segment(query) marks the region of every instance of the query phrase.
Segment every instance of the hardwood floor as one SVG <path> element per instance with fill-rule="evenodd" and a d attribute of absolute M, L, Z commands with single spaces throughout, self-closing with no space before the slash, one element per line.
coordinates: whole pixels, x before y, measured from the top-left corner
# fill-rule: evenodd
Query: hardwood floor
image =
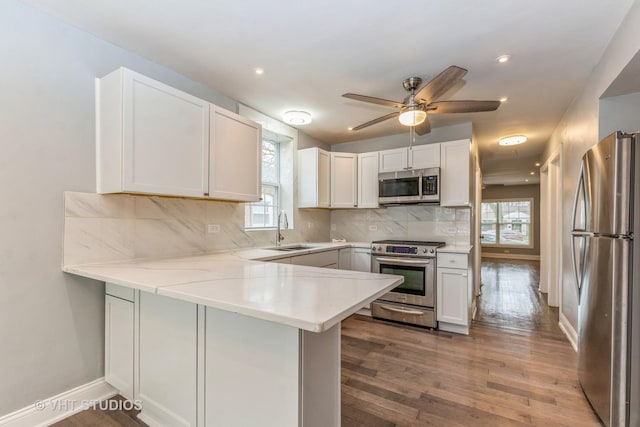
<path fill-rule="evenodd" d="M 483 262 L 483 291 L 479 303 L 478 320 L 473 323 L 470 336 L 459 335 L 384 322 L 356 315 L 342 323 L 342 427 L 431 426 L 572 426 L 600 426 L 580 389 L 576 375 L 576 354 L 557 326 L 557 310 L 547 308 L 543 296 L 537 292 L 538 270 L 537 262 Z M 144 426 L 129 414 L 86 411 L 54 425 L 58 427 L 85 426 Z"/>
<path fill-rule="evenodd" d="M 367 426 L 596 426 L 600 424 L 580 390 L 576 374 L 576 354 L 557 326 L 557 310 L 548 308 L 543 296 L 537 292 L 539 263 L 521 262 L 483 262 L 483 292 L 479 300 L 478 321 L 474 322 L 469 336 L 430 331 L 382 322 L 359 316 L 352 317 L 343 323 L 342 342 L 342 427 Z"/>

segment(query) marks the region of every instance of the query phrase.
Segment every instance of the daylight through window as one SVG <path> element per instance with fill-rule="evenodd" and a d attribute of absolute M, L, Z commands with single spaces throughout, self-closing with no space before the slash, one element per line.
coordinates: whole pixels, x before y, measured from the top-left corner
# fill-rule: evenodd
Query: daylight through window
<path fill-rule="evenodd" d="M 522 200 L 499 200 L 482 202 L 481 219 L 481 244 L 486 245 L 532 247 L 533 199 L 526 199 Z"/>
<path fill-rule="evenodd" d="M 280 167 L 279 163 L 280 157 L 279 143 L 268 140 L 262 140 L 262 187 L 261 194 L 262 200 L 246 205 L 245 210 L 245 228 L 275 228 L 280 205 L 279 198 L 280 183 L 279 185 Z"/>

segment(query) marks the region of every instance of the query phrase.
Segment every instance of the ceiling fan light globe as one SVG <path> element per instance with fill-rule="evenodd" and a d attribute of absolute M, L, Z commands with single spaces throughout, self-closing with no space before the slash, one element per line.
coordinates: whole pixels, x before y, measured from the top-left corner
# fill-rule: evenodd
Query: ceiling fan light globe
<path fill-rule="evenodd" d="M 407 110 L 401 113 L 398 117 L 400 123 L 405 126 L 416 126 L 424 122 L 427 116 L 426 112 L 421 110 L 414 109 L 412 110 Z"/>

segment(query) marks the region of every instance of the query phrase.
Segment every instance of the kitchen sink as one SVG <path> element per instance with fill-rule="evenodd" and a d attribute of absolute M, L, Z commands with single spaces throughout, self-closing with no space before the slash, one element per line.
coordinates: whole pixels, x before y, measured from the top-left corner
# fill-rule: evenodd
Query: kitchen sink
<path fill-rule="evenodd" d="M 300 245 L 295 245 L 281 246 L 266 248 L 266 249 L 270 250 L 283 251 L 287 252 L 290 251 L 294 251 L 317 248 L 317 246 L 298 244 Z"/>

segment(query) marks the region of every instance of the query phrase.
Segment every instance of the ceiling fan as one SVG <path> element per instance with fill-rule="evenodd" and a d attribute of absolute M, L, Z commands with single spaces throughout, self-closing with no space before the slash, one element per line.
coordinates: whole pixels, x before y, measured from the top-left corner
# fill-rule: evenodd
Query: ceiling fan
<path fill-rule="evenodd" d="M 493 111 L 499 107 L 501 101 L 472 101 L 468 100 L 454 101 L 438 101 L 438 99 L 459 82 L 468 70 L 457 66 L 450 66 L 426 84 L 420 88 L 423 79 L 416 77 L 411 77 L 403 80 L 403 87 L 410 94 L 401 102 L 374 97 L 350 93 L 343 94 L 342 97 L 396 108 L 400 111 L 393 112 L 355 127 L 351 130 L 356 131 L 395 117 L 399 119 L 400 123 L 406 126 L 415 126 L 415 132 L 419 135 L 423 135 L 432 131 L 427 114 L 463 113 Z"/>

